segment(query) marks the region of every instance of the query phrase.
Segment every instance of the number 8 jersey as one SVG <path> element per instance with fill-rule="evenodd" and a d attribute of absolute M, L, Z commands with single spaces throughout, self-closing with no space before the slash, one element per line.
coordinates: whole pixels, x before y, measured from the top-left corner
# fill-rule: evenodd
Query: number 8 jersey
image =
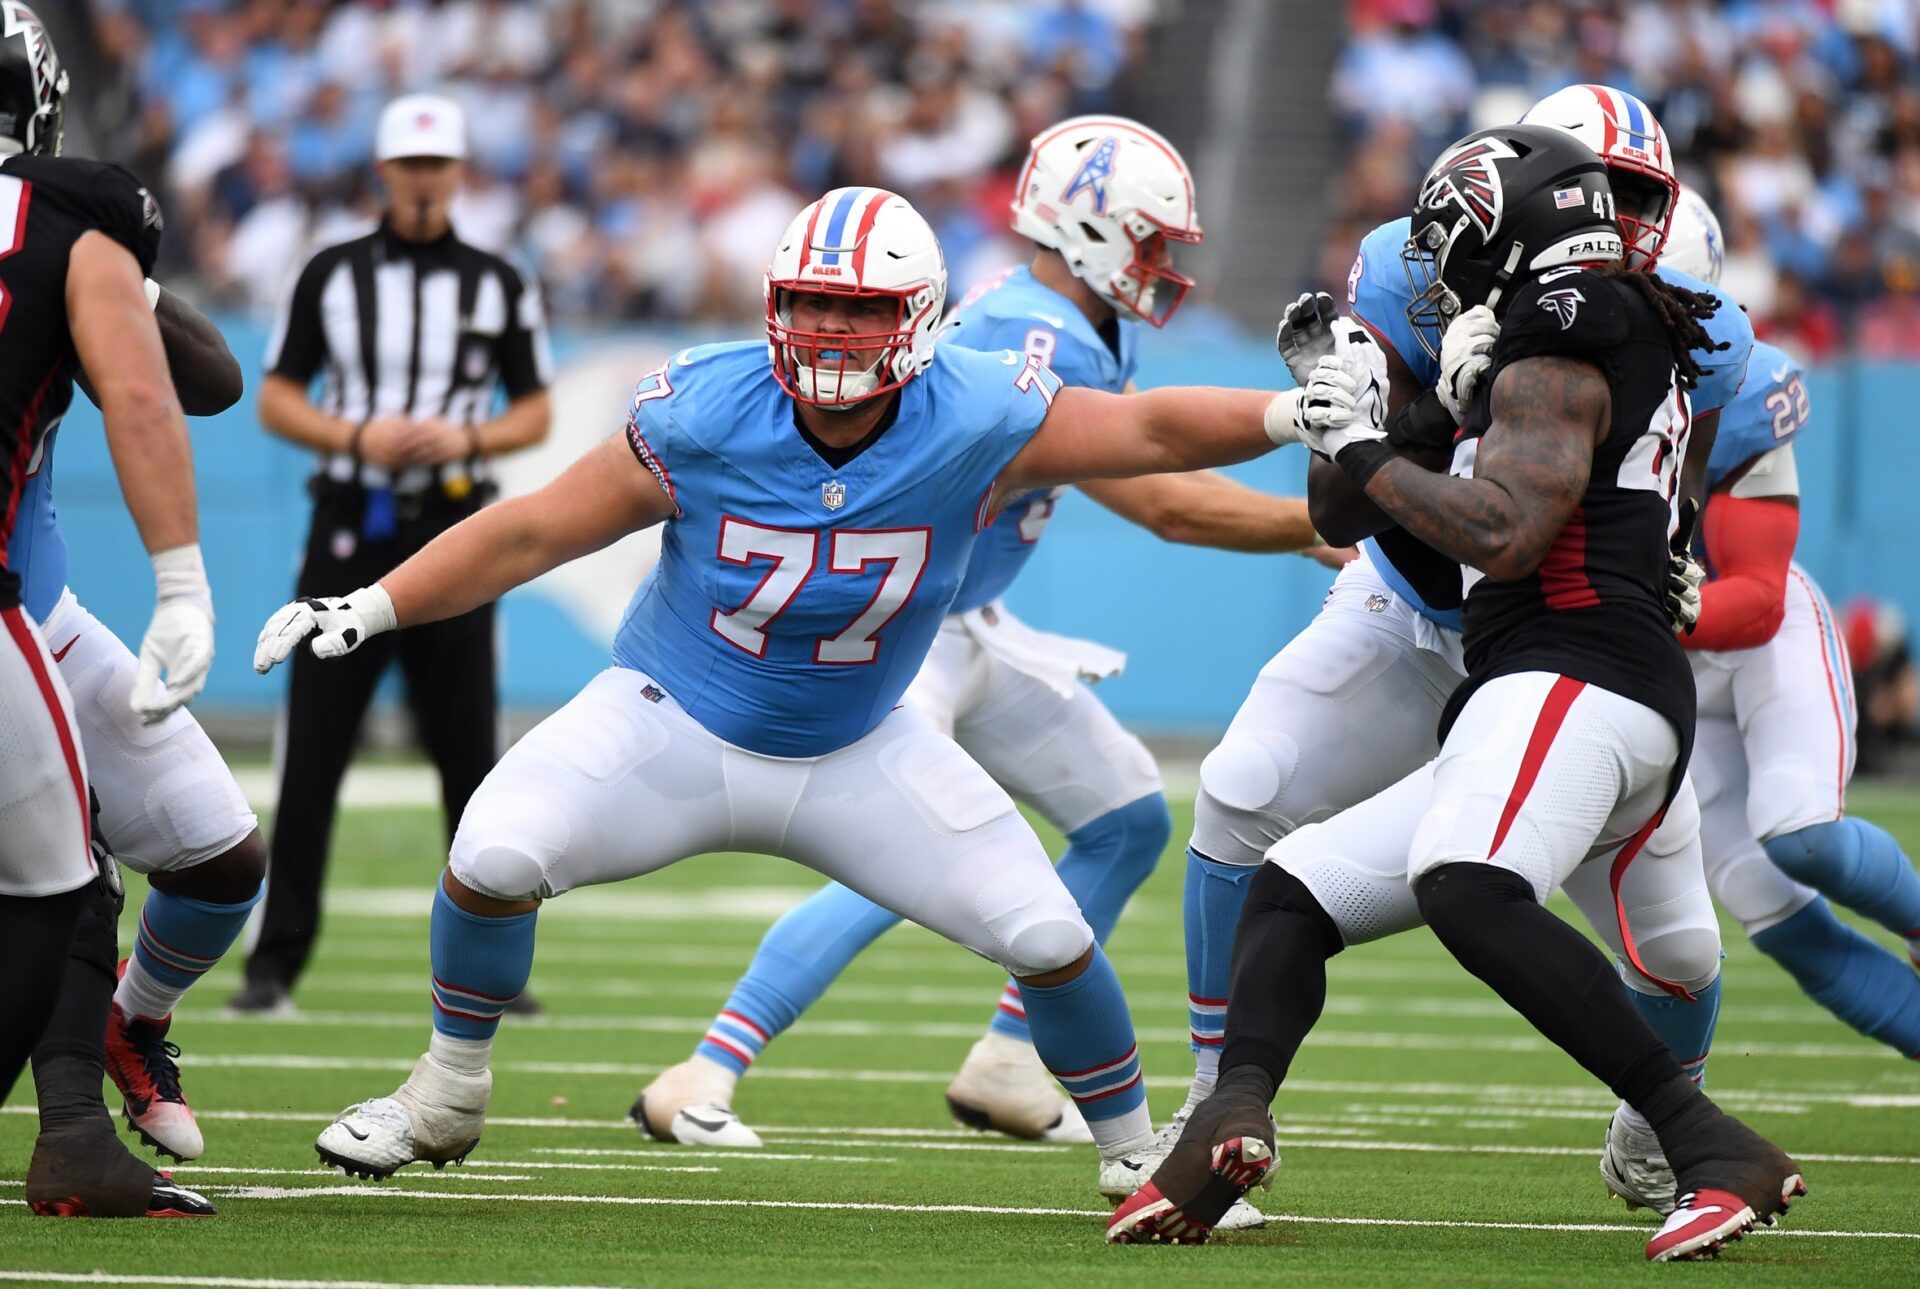
<path fill-rule="evenodd" d="M 933 364 L 900 390 L 895 417 L 850 462 L 832 466 L 801 436 L 793 402 L 775 381 L 763 342 L 686 349 L 637 386 L 627 430 L 628 443 L 678 507 L 664 530 L 660 561 L 636 593 L 615 636 L 615 662 L 654 677 L 703 727 L 736 746 L 775 757 L 819 756 L 856 741 L 886 717 L 916 675 L 964 576 L 995 479 L 1040 426 L 1060 383 L 1044 365 L 1022 354 L 939 346 Z"/>

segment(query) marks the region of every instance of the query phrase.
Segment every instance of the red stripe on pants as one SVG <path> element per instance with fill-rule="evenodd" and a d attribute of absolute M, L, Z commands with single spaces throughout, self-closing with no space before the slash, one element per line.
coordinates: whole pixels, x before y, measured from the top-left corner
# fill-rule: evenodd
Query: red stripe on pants
<path fill-rule="evenodd" d="M 97 872 L 91 854 L 91 815 L 88 791 L 72 729 L 40 650 L 20 608 L 0 609 L 0 619 L 4 619 L 8 632 L 24 656 L 52 720 L 76 796 L 82 827 L 82 835 L 89 870 Z"/>
<path fill-rule="evenodd" d="M 1498 853 L 1517 815 L 1534 784 L 1548 752 L 1574 700 L 1585 687 L 1585 682 L 1562 676 L 1556 678 L 1549 690 L 1526 747 L 1516 780 L 1504 807 L 1488 852 L 1489 858 Z"/>
<path fill-rule="evenodd" d="M 1653 832 L 1664 819 L 1668 808 L 1664 806 L 1621 847 L 1611 867 L 1609 878 L 1619 932 L 1627 959 L 1635 970 L 1667 992 L 1688 1002 L 1696 1001 L 1695 995 L 1682 986 L 1651 973 L 1641 960 L 1630 930 L 1625 909 L 1620 900 L 1619 892 L 1628 868 Z"/>

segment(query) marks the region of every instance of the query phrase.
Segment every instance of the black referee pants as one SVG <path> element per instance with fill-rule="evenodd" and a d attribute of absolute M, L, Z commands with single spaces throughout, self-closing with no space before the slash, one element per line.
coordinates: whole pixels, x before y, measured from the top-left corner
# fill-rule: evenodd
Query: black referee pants
<path fill-rule="evenodd" d="M 497 695 L 493 605 L 456 618 L 378 635 L 344 658 L 320 661 L 303 645 L 294 651 L 282 740 L 280 795 L 272 831 L 268 883 L 260 938 L 247 963 L 247 980 L 291 987 L 308 961 L 319 926 L 320 897 L 339 789 L 371 698 L 388 666 L 398 659 L 417 735 L 440 775 L 447 836 L 450 840 L 469 798 L 497 760 Z M 438 534 L 476 509 L 476 503 L 433 498 L 416 513 L 403 504 L 392 537 L 374 542 L 360 539 L 363 499 L 357 491 L 328 489 L 317 502 L 296 596 L 339 596 L 375 581 Z"/>

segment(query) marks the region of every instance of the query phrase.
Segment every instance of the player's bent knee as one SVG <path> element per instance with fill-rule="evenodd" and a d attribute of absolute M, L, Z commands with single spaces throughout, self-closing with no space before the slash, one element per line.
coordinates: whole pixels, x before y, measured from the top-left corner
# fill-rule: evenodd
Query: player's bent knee
<path fill-rule="evenodd" d="M 1101 816 L 1071 833 L 1068 838 L 1075 846 L 1095 849 L 1108 855 L 1108 869 L 1115 881 L 1136 889 L 1153 873 L 1171 837 L 1173 820 L 1164 794 L 1155 792 Z"/>
<path fill-rule="evenodd" d="M 1194 847 L 1217 862 L 1249 867 L 1259 864 L 1268 848 L 1292 831 L 1299 819 L 1290 813 L 1285 796 L 1295 777 L 1298 756 L 1295 744 L 1284 736 L 1231 734 L 1201 762 L 1200 789 L 1195 802 Z"/>
<path fill-rule="evenodd" d="M 1647 993 L 1666 992 L 1658 982 L 1666 981 L 1695 994 L 1710 985 L 1719 976 L 1721 963 L 1721 941 L 1717 927 L 1691 925 L 1636 939 L 1635 949 L 1645 969 L 1645 975 L 1628 967 L 1629 985 Z"/>
<path fill-rule="evenodd" d="M 1845 818 L 1809 826 L 1765 840 L 1762 844 L 1768 856 L 1780 870 L 1797 881 L 1822 888 L 1847 881 L 1857 860 L 1859 848 L 1849 820 Z"/>
<path fill-rule="evenodd" d="M 999 871 L 981 887 L 974 899 L 987 942 L 981 949 L 1016 977 L 1031 977 L 1070 966 L 1093 945 L 1095 936 L 1068 891 L 1056 880 L 1035 882 L 1036 874 L 1021 868 Z"/>
<path fill-rule="evenodd" d="M 149 883 L 155 888 L 216 904 L 240 904 L 251 900 L 259 892 L 267 871 L 268 850 L 260 829 L 256 828 L 237 844 L 225 851 L 190 867 L 156 872 L 148 875 Z"/>
<path fill-rule="evenodd" d="M 449 867 L 456 881 L 477 893 L 494 899 L 512 901 L 544 898 L 552 893 L 549 878 L 550 867 L 566 850 L 571 830 L 563 814 L 547 801 L 482 793 L 470 804 L 450 850 Z"/>

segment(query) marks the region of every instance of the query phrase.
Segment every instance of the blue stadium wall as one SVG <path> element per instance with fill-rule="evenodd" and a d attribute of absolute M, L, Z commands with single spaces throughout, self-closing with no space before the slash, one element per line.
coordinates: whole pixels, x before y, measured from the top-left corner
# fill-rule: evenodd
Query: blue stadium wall
<path fill-rule="evenodd" d="M 1102 694 L 1121 717 L 1143 731 L 1204 733 L 1224 727 L 1260 665 L 1314 614 L 1333 574 L 1300 558 L 1203 551 L 1165 544 L 1075 494 L 1062 504 L 1034 561 L 1008 599 L 1035 626 L 1091 637 L 1127 650 L 1126 674 L 1102 686 Z M 1891 599 L 1912 617 L 1920 607 L 1920 561 L 1914 557 L 1913 469 L 1920 461 L 1912 427 L 1920 399 L 1920 366 L 1860 363 L 1823 368 L 1810 376 L 1813 418 L 1797 449 L 1805 495 L 1799 557 L 1837 601 L 1868 590 Z M 218 606 L 218 656 L 201 710 L 269 714 L 282 699 L 284 678 L 254 676 L 249 665 L 257 628 L 290 594 L 308 517 L 307 456 L 270 438 L 258 426 L 249 395 L 227 414 L 193 422 L 205 548 Z M 72 551 L 71 585 L 82 600 L 126 641 L 137 641 L 151 606 L 151 578 L 124 510 L 92 405 L 79 398 L 59 434 L 56 497 Z M 528 589 L 505 601 L 504 697 L 509 707 L 544 711 L 565 702 L 607 660 L 606 613 L 593 625 L 564 598 Z M 1149 339 L 1141 373 L 1142 386 L 1201 383 L 1258 387 L 1286 381 L 1285 372 L 1264 341 L 1192 331 Z M 561 376 L 582 362 L 630 348 L 635 378 L 684 336 L 557 335 Z M 1296 494 L 1304 485 L 1304 453 L 1285 450 L 1231 472 L 1253 486 Z M 236 354 L 252 368 L 266 341 L 262 326 L 229 318 L 224 327 Z M 625 406 L 612 392 L 594 424 L 565 426 L 569 440 L 583 442 L 620 427 Z"/>

